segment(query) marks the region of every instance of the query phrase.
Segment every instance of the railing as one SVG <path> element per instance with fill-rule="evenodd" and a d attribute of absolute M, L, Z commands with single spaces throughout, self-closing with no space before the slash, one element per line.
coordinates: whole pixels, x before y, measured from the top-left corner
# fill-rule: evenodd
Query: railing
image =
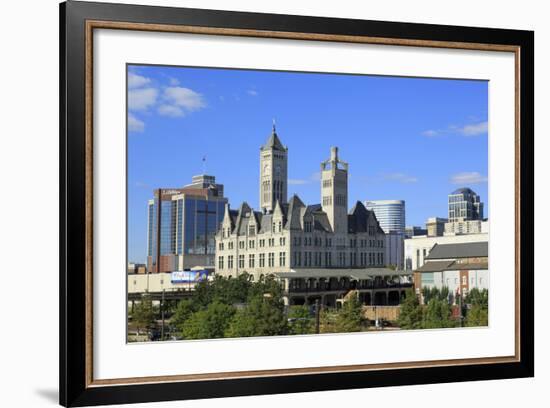
<path fill-rule="evenodd" d="M 288 291 L 290 293 L 314 293 L 336 291 L 363 290 L 390 289 L 394 288 L 397 289 L 401 289 L 408 288 L 412 287 L 412 283 L 392 283 L 380 282 L 375 284 L 375 283 L 359 285 L 355 285 L 321 284 L 317 287 L 297 286 L 299 287 L 290 287 Z"/>

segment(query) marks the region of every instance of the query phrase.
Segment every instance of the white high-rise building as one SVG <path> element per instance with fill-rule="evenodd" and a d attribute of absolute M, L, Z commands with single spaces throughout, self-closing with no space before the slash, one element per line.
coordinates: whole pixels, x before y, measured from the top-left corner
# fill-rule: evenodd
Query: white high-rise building
<path fill-rule="evenodd" d="M 405 200 L 371 200 L 365 202 L 365 205 L 368 210 L 374 211 L 376 217 L 385 233 L 396 232 L 404 234 L 405 230 Z"/>

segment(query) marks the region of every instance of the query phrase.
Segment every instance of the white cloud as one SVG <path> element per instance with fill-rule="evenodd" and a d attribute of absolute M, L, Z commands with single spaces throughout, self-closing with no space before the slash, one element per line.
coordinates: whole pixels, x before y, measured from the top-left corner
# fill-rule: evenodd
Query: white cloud
<path fill-rule="evenodd" d="M 253 96 L 257 96 L 260 94 L 256 91 L 251 89 L 252 90 L 248 90 L 247 93 L 248 95 Z"/>
<path fill-rule="evenodd" d="M 178 86 L 180 83 L 178 79 L 171 77 L 169 80 L 171 86 Z"/>
<path fill-rule="evenodd" d="M 128 109 L 132 111 L 144 111 L 155 104 L 157 99 L 158 93 L 157 89 L 148 87 L 150 88 L 142 88 L 130 90 L 128 92 Z"/>
<path fill-rule="evenodd" d="M 462 172 L 456 174 L 451 177 L 451 182 L 454 184 L 463 185 L 486 183 L 489 179 L 478 172 Z"/>
<path fill-rule="evenodd" d="M 315 172 L 311 175 L 310 180 L 315 181 L 320 181 L 321 179 L 321 172 L 319 171 L 317 172 Z"/>
<path fill-rule="evenodd" d="M 402 173 L 391 173 L 387 174 L 383 174 L 382 176 L 383 180 L 396 182 L 404 184 L 416 183 L 418 180 L 416 177 Z"/>
<path fill-rule="evenodd" d="M 195 111 L 206 107 L 206 104 L 204 100 L 202 95 L 188 88 L 176 86 L 174 87 L 169 87 L 165 88 L 163 96 L 164 100 L 168 102 L 169 104 L 181 107 L 188 111 Z"/>
<path fill-rule="evenodd" d="M 465 136 L 474 136 L 482 134 L 486 134 L 488 131 L 488 122 L 486 121 L 474 124 L 470 124 L 463 127 L 459 129 L 460 133 L 464 135 Z"/>
<path fill-rule="evenodd" d="M 466 136 L 475 136 L 485 134 L 488 132 L 488 121 L 473 123 L 462 126 L 450 125 L 444 129 L 430 129 L 422 132 L 422 135 L 428 137 L 434 137 L 447 134 L 450 134 Z"/>
<path fill-rule="evenodd" d="M 145 126 L 144 122 L 138 119 L 133 115 L 130 112 L 128 115 L 128 131 L 131 132 L 143 132 Z"/>
<path fill-rule="evenodd" d="M 181 117 L 185 115 L 185 113 L 180 107 L 172 105 L 168 105 L 164 104 L 158 107 L 157 111 L 160 115 L 172 117 Z"/>
<path fill-rule="evenodd" d="M 440 132 L 436 130 L 427 130 L 423 132 L 422 131 L 422 135 L 429 137 L 439 136 Z"/>
<path fill-rule="evenodd" d="M 288 182 L 289 185 L 303 185 L 321 181 L 321 173 L 319 172 L 313 172 L 309 178 L 301 179 L 289 179 Z"/>
<path fill-rule="evenodd" d="M 135 74 L 129 71 L 128 76 L 128 88 L 131 89 L 139 88 L 150 83 L 151 81 L 149 78 Z"/>

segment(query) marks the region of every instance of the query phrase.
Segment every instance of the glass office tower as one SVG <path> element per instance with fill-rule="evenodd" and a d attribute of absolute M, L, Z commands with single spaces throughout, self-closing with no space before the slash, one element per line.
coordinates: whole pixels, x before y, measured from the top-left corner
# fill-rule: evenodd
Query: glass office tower
<path fill-rule="evenodd" d="M 385 233 L 396 232 L 404 235 L 405 229 L 405 200 L 374 200 L 372 201 L 366 201 L 365 205 L 368 210 L 373 210 L 382 229 L 383 229 Z"/>
<path fill-rule="evenodd" d="M 167 272 L 188 269 L 199 266 L 214 266 L 215 234 L 223 219 L 225 204 L 227 200 L 223 195 L 223 186 L 215 183 L 214 176 L 204 176 L 197 182 L 198 176 L 194 176 L 192 184 L 182 188 L 170 189 L 159 189 L 155 190 L 153 199 L 149 200 L 148 207 L 148 231 L 147 260 L 149 272 Z"/>
<path fill-rule="evenodd" d="M 449 222 L 456 222 L 472 220 L 483 220 L 483 204 L 480 200 L 480 196 L 475 193 L 474 191 L 469 188 L 461 188 L 452 192 L 448 197 L 448 218 Z"/>

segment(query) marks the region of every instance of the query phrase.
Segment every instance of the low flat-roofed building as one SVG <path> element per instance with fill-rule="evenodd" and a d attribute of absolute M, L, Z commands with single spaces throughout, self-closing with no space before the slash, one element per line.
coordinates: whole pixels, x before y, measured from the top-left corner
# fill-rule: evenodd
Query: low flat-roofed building
<path fill-rule="evenodd" d="M 446 244 L 436 244 L 431 250 L 428 256 L 425 258 L 426 262 L 414 272 L 414 284 L 417 293 L 421 293 L 423 288 L 436 288 L 440 289 L 447 287 L 451 295 L 461 294 L 466 295 L 472 288 L 483 289 L 488 289 L 489 282 L 488 259 L 488 242 L 469 242 Z"/>
<path fill-rule="evenodd" d="M 440 236 L 444 235 L 445 230 L 445 226 L 449 219 L 437 217 L 431 217 L 427 219 L 426 223 L 426 227 L 427 235 L 430 236 Z"/>
<path fill-rule="evenodd" d="M 432 249 L 436 245 L 461 243 L 472 242 L 488 242 L 489 233 L 481 233 L 479 234 L 466 234 L 437 236 L 431 237 L 423 236 L 413 237 L 404 241 L 404 254 L 405 270 L 415 270 L 421 267 L 425 262 Z"/>

